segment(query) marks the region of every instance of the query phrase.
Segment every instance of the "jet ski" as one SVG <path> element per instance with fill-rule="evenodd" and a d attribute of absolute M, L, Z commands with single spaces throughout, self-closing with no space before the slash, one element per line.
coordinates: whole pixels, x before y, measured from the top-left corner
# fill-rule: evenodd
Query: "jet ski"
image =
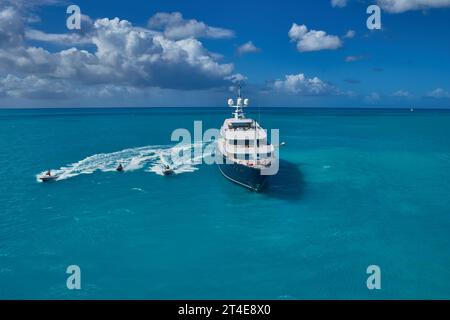
<path fill-rule="evenodd" d="M 57 175 L 52 175 L 50 171 L 47 172 L 47 173 L 39 177 L 39 179 L 43 182 L 48 182 L 56 180 L 59 176 Z"/>
<path fill-rule="evenodd" d="M 116 171 L 121 172 L 124 170 L 124 169 L 121 163 L 120 163 L 118 167 L 117 166 Z"/>
<path fill-rule="evenodd" d="M 162 167 L 162 171 L 164 175 L 168 175 L 173 173 L 173 169 L 168 165 L 163 165 Z"/>

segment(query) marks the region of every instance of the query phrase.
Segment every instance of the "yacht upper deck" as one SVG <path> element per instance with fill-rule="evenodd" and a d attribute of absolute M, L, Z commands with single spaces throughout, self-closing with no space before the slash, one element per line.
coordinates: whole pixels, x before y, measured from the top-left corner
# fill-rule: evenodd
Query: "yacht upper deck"
<path fill-rule="evenodd" d="M 223 137 L 228 140 L 266 140 L 267 136 L 266 132 L 255 120 L 247 118 L 241 119 L 230 118 L 225 120 L 220 132 Z"/>

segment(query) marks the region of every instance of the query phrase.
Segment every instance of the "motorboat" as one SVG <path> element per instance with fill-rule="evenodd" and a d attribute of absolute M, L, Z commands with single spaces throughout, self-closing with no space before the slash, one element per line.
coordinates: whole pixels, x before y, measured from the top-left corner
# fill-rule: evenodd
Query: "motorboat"
<path fill-rule="evenodd" d="M 43 182 L 48 182 L 57 180 L 59 176 L 57 175 L 52 175 L 50 171 L 49 171 L 45 174 L 40 176 L 39 179 L 40 180 Z"/>
<path fill-rule="evenodd" d="M 174 172 L 172 168 L 168 165 L 163 165 L 162 167 L 162 171 L 164 175 L 169 175 L 173 173 Z"/>

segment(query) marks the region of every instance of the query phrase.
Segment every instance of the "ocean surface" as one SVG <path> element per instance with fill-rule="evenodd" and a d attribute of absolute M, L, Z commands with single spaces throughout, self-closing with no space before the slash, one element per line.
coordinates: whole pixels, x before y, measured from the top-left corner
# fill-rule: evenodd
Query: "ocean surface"
<path fill-rule="evenodd" d="M 158 108 L 154 109 L 74 109 L 0 110 L 0 299 L 11 299 L 339 299 L 450 298 L 450 111 L 429 110 L 309 109 L 249 109 L 249 116 L 259 119 L 264 128 L 280 130 L 280 140 L 287 143 L 280 150 L 280 171 L 260 194 L 253 192 L 224 179 L 215 165 L 199 164 L 190 157 L 180 158 L 174 176 L 162 176 L 159 167 L 164 156 L 173 152 L 177 142 L 170 139 L 174 129 L 185 128 L 193 132 L 195 119 L 203 121 L 203 129 L 219 128 L 231 111 L 227 108 Z M 381 267 L 381 290 L 368 290 L 366 269 L 370 264 Z M 66 267 L 77 264 L 81 269 L 81 290 L 68 290 Z M 38 182 L 37 176 L 48 169 L 60 175 L 59 180 L 49 183 Z M 193 141 L 189 145 L 177 148 L 185 152 L 207 149 L 209 144 Z M 114 169 L 121 161 L 126 171 L 118 174 Z"/>

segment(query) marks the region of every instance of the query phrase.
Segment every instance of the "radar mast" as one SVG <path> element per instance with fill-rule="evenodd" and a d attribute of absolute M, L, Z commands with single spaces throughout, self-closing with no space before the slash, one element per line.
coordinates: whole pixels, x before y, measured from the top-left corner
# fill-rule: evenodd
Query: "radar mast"
<path fill-rule="evenodd" d="M 243 108 L 248 106 L 249 104 L 249 100 L 247 99 L 243 99 L 241 95 L 241 85 L 238 85 L 237 92 L 237 96 L 236 103 L 234 103 L 233 99 L 228 99 L 228 105 L 236 110 L 232 113 L 235 119 L 244 119 L 245 115 L 243 111 Z"/>

